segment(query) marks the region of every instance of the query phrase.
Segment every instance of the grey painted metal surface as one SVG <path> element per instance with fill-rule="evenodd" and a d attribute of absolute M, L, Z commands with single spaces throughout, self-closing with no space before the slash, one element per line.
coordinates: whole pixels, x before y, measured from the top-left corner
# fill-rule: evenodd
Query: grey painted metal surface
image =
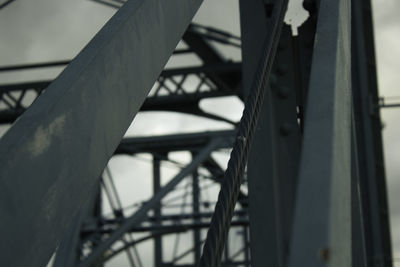
<path fill-rule="evenodd" d="M 294 190 L 298 159 L 298 130 L 293 110 L 297 104 L 300 126 L 304 127 L 303 112 L 306 106 L 316 21 L 320 22 L 316 45 L 307 119 L 299 202 L 292 253 L 292 266 L 347 266 L 351 258 L 353 266 L 391 266 L 390 241 L 379 119 L 373 49 L 370 1 L 353 0 L 343 1 L 322 1 L 321 9 L 323 14 L 317 18 L 320 0 L 304 2 L 312 17 L 301 27 L 292 59 L 290 37 L 280 39 L 287 47 L 280 47 L 277 52 L 277 64 L 272 73 L 270 90 L 267 94 L 262 119 L 249 165 L 251 232 L 252 266 L 286 266 Z M 72 266 L 76 258 L 75 251 L 80 223 L 78 210 L 82 210 L 75 197 L 97 181 L 77 175 L 76 170 L 80 172 L 84 165 L 79 163 L 68 170 L 69 159 L 78 156 L 76 160 L 87 159 L 88 154 L 65 153 L 64 141 L 72 149 L 95 150 L 90 156 L 91 162 L 104 161 L 103 151 L 109 156 L 113 149 L 107 149 L 99 136 L 111 128 L 112 134 L 104 139 L 116 141 L 114 123 L 119 124 L 127 114 L 114 107 L 120 104 L 116 99 L 128 94 L 117 85 L 116 96 L 106 90 L 111 80 L 94 89 L 94 99 L 87 97 L 91 88 L 84 88 L 78 92 L 76 85 L 84 82 L 63 78 L 75 86 L 74 93 L 87 101 L 65 101 L 60 97 L 61 106 L 69 115 L 66 102 L 74 104 L 74 118 L 78 123 L 68 123 L 80 129 L 67 129 L 63 135 L 67 140 L 56 137 L 52 153 L 60 148 L 63 157 L 51 158 L 47 163 L 61 163 L 57 166 L 70 180 L 54 179 L 54 187 L 63 189 L 52 198 L 47 197 L 45 187 L 43 201 L 61 209 L 54 217 L 64 223 L 71 218 L 66 237 L 58 248 L 57 266 Z M 165 233 L 192 231 L 195 245 L 201 243 L 198 233 L 208 226 L 209 213 L 199 212 L 199 190 L 197 182 L 200 176 L 191 164 L 192 171 L 186 175 L 193 177 L 193 214 L 158 214 L 159 201 L 183 176 L 177 176 L 170 187 L 164 189 L 136 214 L 128 218 L 107 219 L 93 226 L 94 219 L 81 227 L 81 235 L 93 241 L 94 253 L 101 258 L 92 255 L 91 260 L 97 267 L 119 252 L 104 256 L 103 251 L 113 244 L 113 240 L 121 240 L 125 243 L 118 251 L 123 251 L 130 246 L 152 238 L 156 241 L 155 257 L 157 267 L 162 261 L 160 237 Z M 201 99 L 226 95 L 240 95 L 240 63 L 228 63 L 194 27 L 183 36 L 190 48 L 175 52 L 195 52 L 206 65 L 166 70 L 159 75 L 164 80 L 182 75 L 205 75 L 217 85 L 215 91 L 184 94 L 179 85 L 171 94 L 147 97 L 140 110 L 168 110 L 202 115 L 196 107 Z M 236 131 L 222 131 L 159 137 L 131 138 L 122 141 L 113 154 L 133 154 L 148 152 L 164 160 L 169 151 L 189 150 L 195 155 L 213 139 L 222 139 L 213 149 L 230 147 Z M 275 0 L 241 0 L 242 20 L 244 87 L 251 81 L 258 56 L 258 51 L 272 5 Z M 348 126 L 349 100 L 347 81 L 341 71 L 349 73 L 348 62 L 349 42 L 339 30 L 348 30 L 348 9 L 342 7 L 346 12 L 341 14 L 336 7 L 352 1 L 352 26 L 355 30 L 352 36 L 352 90 L 354 94 L 353 125 Z M 14 202 L 24 208 L 31 192 L 40 192 L 44 177 L 34 177 L 38 172 L 24 171 L 34 176 L 10 182 L 2 176 L 0 180 L 0 200 L 8 199 L 7 193 L 12 193 L 11 183 L 30 186 Z M 200 164 L 214 176 L 208 178 L 221 183 L 223 171 L 209 154 Z M 20 90 L 45 89 L 50 82 L 36 82 L 27 84 L 0 86 L 0 90 L 9 93 Z M 0 214 L 0 225 L 6 239 L 0 242 L 0 249 L 9 241 L 21 244 L 31 240 L 35 233 L 25 239 L 24 232 L 13 241 L 1 221 L 4 216 Z M 0 122 L 11 122 L 25 110 L 18 105 L 1 114 Z M 244 228 L 244 242 L 247 242 L 248 221 L 241 217 L 248 212 L 240 210 L 241 220 L 233 220 L 232 225 Z M 177 266 L 176 260 L 192 252 L 198 260 L 197 247 L 193 247 L 169 262 L 164 260 L 164 265 Z M 0 69 L 4 71 L 63 64 L 68 62 L 55 62 L 36 66 L 17 66 Z M 152 232 L 150 236 L 137 240 L 125 241 L 129 233 Z M 45 111 L 35 108 L 36 114 L 57 111 L 44 121 L 48 123 L 59 114 L 55 104 Z M 88 68 L 82 68 L 83 77 L 97 86 L 97 76 L 88 74 Z M 58 127 L 42 127 L 41 131 L 50 135 L 58 135 Z M 30 224 L 31 217 L 37 220 L 43 213 L 35 215 L 33 210 L 26 213 L 25 223 Z M 241 193 L 239 201 L 243 207 L 248 207 L 247 194 Z M 106 58 L 115 58 L 122 61 L 117 50 L 111 55 L 99 53 Z M 71 182 L 79 179 L 83 187 L 79 193 Z M 86 128 L 85 134 L 76 139 L 68 136 Z M 48 92 L 43 96 L 56 98 L 62 90 L 58 89 L 57 93 Z M 23 212 L 9 208 L 8 212 L 14 212 L 20 221 Z M 147 88 L 139 88 L 144 90 L 133 103 L 135 108 Z M 25 231 L 23 222 L 16 221 L 17 230 Z M 148 28 L 147 19 L 143 19 L 145 26 L 137 28 L 138 33 Z M 249 256 L 247 252 L 241 265 L 249 265 Z M 156 181 L 159 177 L 159 160 L 155 167 Z M 88 103 L 100 107 L 91 113 Z M 160 52 L 153 47 L 149 51 L 157 57 Z M 104 116 L 109 129 L 101 129 Z M 146 63 L 155 61 L 152 54 L 149 59 L 143 55 Z M 113 70 L 105 69 L 102 73 L 113 76 Z M 96 139 L 87 149 L 85 140 Z M 293 94 L 293 87 L 298 87 L 297 100 Z M 129 60 L 123 76 L 131 81 L 132 77 L 126 77 Z M 49 175 L 56 173 L 55 167 L 51 166 Z M 147 215 L 147 210 L 156 210 L 154 215 Z M 32 121 L 39 117 L 28 112 Z M 189 223 L 176 223 L 180 220 L 193 220 Z M 7 203 L 3 202 L 0 206 L 1 213 Z M 32 167 L 29 159 L 22 163 Z M 239 264 L 223 262 L 222 266 Z M 72 203 L 64 205 L 60 198 Z M 351 206 L 351 227 L 348 217 Z M 117 105 L 107 103 L 107 97 Z M 64 95 L 71 99 L 69 90 Z M 321 23 L 327 27 L 321 31 Z M 0 263 L 6 255 L 2 253 Z M 293 79 L 293 71 L 298 76 Z M 95 248 L 103 240 L 107 241 Z M 116 83 L 125 83 L 116 79 Z M 35 129 L 31 126 L 23 129 Z"/>
<path fill-rule="evenodd" d="M 290 238 L 294 208 L 294 202 L 297 182 L 300 142 L 301 138 L 297 118 L 297 100 L 295 74 L 295 70 L 292 53 L 293 49 L 293 44 L 290 26 L 285 26 L 282 31 L 275 62 L 273 70 L 276 79 L 271 82 L 270 102 L 267 104 L 271 106 L 271 121 L 270 130 L 272 133 L 273 174 L 273 178 L 277 228 L 276 232 L 279 248 L 279 254 L 280 266 L 287 266 L 288 248 L 290 244 Z"/>
<path fill-rule="evenodd" d="M 220 117 L 204 112 L 199 106 L 199 102 L 205 98 L 209 98 L 233 95 L 240 95 L 239 87 L 241 79 L 241 63 L 221 62 L 220 63 L 203 65 L 199 67 L 186 67 L 165 69 L 159 76 L 157 87 L 160 86 L 158 92 L 147 97 L 140 110 L 142 111 L 153 110 L 164 110 L 180 112 L 185 112 L 214 119 L 222 120 Z M 52 81 L 36 81 L 34 82 L 26 82 L 0 85 L 0 106 L 4 106 L 0 110 L 0 124 L 12 123 L 27 109 L 29 98 L 34 94 L 38 96 Z M 225 80 L 231 81 L 231 85 L 223 83 L 221 87 L 216 84 L 209 84 L 206 78 L 199 86 L 202 87 L 201 92 L 190 92 L 187 87 L 182 84 L 188 77 L 199 78 L 204 75 L 208 77 L 211 74 L 210 78 L 220 75 Z M 181 79 L 182 75 L 186 78 L 178 84 L 174 79 Z M 178 85 L 171 89 L 170 84 L 174 81 Z M 52 63 L 43 63 L 38 66 L 45 66 Z M 160 90 L 167 94 L 159 94 Z M 12 96 L 17 95 L 21 93 L 19 97 Z M 221 83 L 224 80 L 219 79 Z M 224 121 L 230 122 L 228 119 Z"/>
<path fill-rule="evenodd" d="M 351 257 L 351 91 L 350 25 L 350 1 L 344 0 L 335 1 L 321 0 L 320 5 L 309 90 L 305 120 L 304 133 L 297 193 L 296 198 L 296 206 L 289 261 L 289 267 L 302 266 L 339 266 L 348 267 L 352 266 Z"/>
<path fill-rule="evenodd" d="M 365 246 L 367 259 L 366 266 L 392 266 L 392 258 L 386 184 L 382 146 L 381 123 L 378 105 L 379 100 L 378 95 L 374 49 L 373 40 L 371 2 L 367 1 L 353 0 L 352 19 L 353 24 L 352 45 L 352 57 L 353 93 L 356 152 L 358 159 L 358 165 L 360 189 L 361 206 L 362 210 L 364 227 L 364 236 L 363 245 Z"/>
<path fill-rule="evenodd" d="M 294 196 L 296 185 L 297 169 L 300 137 L 297 120 L 296 101 L 296 86 L 295 81 L 291 30 L 289 26 L 284 26 L 277 51 L 270 81 L 263 105 L 261 117 L 254 141 L 248 163 L 249 207 L 251 243 L 250 241 L 252 266 L 285 266 L 290 237 Z M 245 88 L 251 80 L 256 66 L 257 52 L 260 48 L 260 36 L 265 35 L 266 31 L 265 26 L 268 22 L 268 10 L 264 11 L 262 2 L 250 1 L 241 3 L 243 62 L 243 74 Z"/>
<path fill-rule="evenodd" d="M 77 251 L 78 253 L 77 247 L 78 249 L 81 224 L 84 216 L 84 211 L 86 211 L 85 207 L 82 207 L 80 212 L 76 215 L 74 219 L 70 229 L 62 239 L 60 245 L 57 249 L 57 253 L 56 253 L 54 262 L 52 267 L 63 267 L 74 266 L 77 258 L 78 258 Z"/>
<path fill-rule="evenodd" d="M 20 118 L 0 141 L 0 206 L 2 238 L 0 242 L 0 266 L 45 266 L 64 233 L 72 226 L 71 222 L 90 192 L 129 125 L 161 71 L 200 4 L 201 0 L 180 1 L 176 0 L 142 0 L 127 2 L 49 88 L 41 95 L 24 115 Z"/>
<path fill-rule="evenodd" d="M 259 267 L 268 265 L 273 266 L 279 266 L 278 251 L 278 247 L 276 236 L 275 203 L 273 186 L 273 165 L 271 136 L 272 132 L 269 131 L 270 119 L 270 108 L 264 99 L 257 128 L 254 137 L 248 160 L 247 171 L 249 198 L 250 240 L 251 262 L 252 266 Z M 266 36 L 267 24 L 263 0 L 255 0 L 251 1 L 241 0 L 240 5 L 241 26 L 242 38 L 242 48 L 243 88 L 250 88 L 257 66 L 258 61 L 262 50 L 262 41 Z M 245 91 L 242 93 L 246 98 L 249 92 Z M 267 91 L 265 98 L 270 97 Z"/>
<path fill-rule="evenodd" d="M 99 215 L 100 211 L 98 208 L 98 202 L 101 202 L 100 191 L 100 186 L 96 186 L 90 196 L 90 197 L 80 209 L 80 211 L 76 214 L 70 229 L 66 232 L 61 241 L 56 253 L 52 267 L 66 267 L 75 266 L 77 261 L 79 258 L 79 244 L 81 236 L 80 232 L 83 221 L 88 218 L 94 217 Z"/>
<path fill-rule="evenodd" d="M 352 233 L 352 266 L 362 266 L 366 267 L 370 266 L 368 263 L 367 258 L 365 228 L 365 224 L 367 221 L 363 211 L 362 212 L 361 193 L 360 178 L 359 161 L 357 153 L 357 140 L 355 128 L 354 111 L 353 109 L 352 116 L 352 129 L 351 152 L 351 162 L 352 178 L 351 193 L 352 225 L 351 229 Z M 354 93 L 354 86 L 352 90 Z"/>

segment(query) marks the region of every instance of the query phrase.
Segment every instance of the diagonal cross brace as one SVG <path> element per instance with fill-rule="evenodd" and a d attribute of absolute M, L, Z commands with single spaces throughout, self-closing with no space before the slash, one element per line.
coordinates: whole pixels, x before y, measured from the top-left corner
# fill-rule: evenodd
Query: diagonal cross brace
<path fill-rule="evenodd" d="M 91 254 L 78 266 L 81 267 L 85 267 L 89 266 L 105 252 L 113 243 L 121 238 L 128 231 L 133 227 L 136 226 L 145 220 L 148 216 L 149 211 L 159 206 L 161 200 L 172 190 L 186 177 L 194 172 L 201 163 L 208 159 L 210 155 L 220 144 L 223 140 L 217 138 L 210 141 L 210 143 L 201 150 L 199 152 L 189 165 L 184 168 L 163 187 L 148 201 L 141 208 L 128 218 L 124 222 L 120 227 L 110 234 L 110 235 L 106 240 L 93 250 Z"/>
<path fill-rule="evenodd" d="M 1 231 L 0 252 L 0 266 L 45 266 L 64 233 L 70 229 L 72 220 L 85 200 L 139 109 L 198 8 L 202 0 L 137 0 L 127 2 L 104 27 L 63 72 L 16 122 L 0 141 L 0 227 Z"/>

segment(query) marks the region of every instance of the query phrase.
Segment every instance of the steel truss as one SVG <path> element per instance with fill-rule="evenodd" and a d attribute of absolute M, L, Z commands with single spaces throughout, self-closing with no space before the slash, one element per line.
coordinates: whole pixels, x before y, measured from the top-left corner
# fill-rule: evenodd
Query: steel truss
<path fill-rule="evenodd" d="M 311 15 L 294 36 L 283 22 L 287 1 L 262 0 L 240 1 L 241 38 L 211 27 L 189 23 L 201 0 L 179 1 L 145 0 L 137 1 L 93 0 L 119 10 L 112 19 L 74 60 L 2 67 L 0 71 L 16 71 L 37 68 L 66 67 L 57 80 L 0 85 L 0 124 L 15 123 L 0 141 L 0 197 L 1 227 L 4 231 L 0 249 L 8 252 L 0 256 L 0 266 L 44 266 L 57 248 L 53 266 L 100 266 L 124 252 L 131 266 L 144 266 L 137 245 L 153 239 L 154 266 L 386 266 L 392 266 L 391 249 L 379 108 L 384 102 L 378 97 L 370 2 L 358 0 L 326 0 L 304 1 L 304 6 Z M 140 111 L 171 111 L 192 114 L 230 123 L 233 130 L 146 137 L 122 138 L 132 119 Z M 152 154 L 153 197 L 134 206 L 135 212 L 128 215 L 128 207 L 122 205 L 115 185 L 116 179 L 106 165 L 111 156 L 124 155 L 135 156 L 142 153 Z M 234 95 L 245 102 L 245 111 L 239 123 L 200 109 L 200 100 Z M 192 244 L 179 255 L 176 240 L 172 260 L 165 256 L 163 238 L 174 234 L 178 240 L 181 233 L 192 233 Z M 163 69 L 169 56 L 196 54 L 203 65 Z M 179 191 L 184 180 L 189 181 L 179 199 L 179 207 L 190 206 L 190 212 L 165 213 L 170 192 Z M 242 62 L 230 62 L 213 47 L 212 42 L 242 48 Z M 221 185 L 221 191 L 217 203 L 211 203 L 201 198 L 205 183 Z M 166 185 L 161 186 L 161 165 L 171 161 L 181 169 Z M 226 172 L 217 162 L 211 153 L 222 149 L 233 149 Z M 170 159 L 169 153 L 188 150 L 193 160 L 184 166 Z M 231 251 L 229 238 L 239 230 L 241 249 Z M 107 217 L 101 211 L 106 200 L 112 208 L 112 215 Z M 181 39 L 187 46 L 183 49 L 174 49 Z M 165 42 L 165 49 L 150 45 Z M 146 234 L 137 239 L 136 233 Z"/>

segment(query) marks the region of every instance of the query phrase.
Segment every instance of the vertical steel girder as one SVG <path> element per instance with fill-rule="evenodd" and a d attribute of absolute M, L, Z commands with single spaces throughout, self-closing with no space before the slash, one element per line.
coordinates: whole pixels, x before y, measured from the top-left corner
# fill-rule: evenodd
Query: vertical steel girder
<path fill-rule="evenodd" d="M 97 182 L 108 160 L 111 156 L 177 44 L 202 1 L 198 0 L 181 1 L 177 0 L 142 0 L 127 2 L 65 70 L 32 105 L 29 109 L 13 126 L 0 141 L 0 163 L 2 167 L 0 171 L 0 228 L 2 232 L 0 266 L 43 266 L 47 263 L 63 235 L 71 227 L 71 223 Z"/>
<path fill-rule="evenodd" d="M 268 265 L 273 266 L 279 266 L 277 241 L 274 233 L 276 232 L 275 205 L 273 190 L 272 154 L 268 152 L 272 151 L 271 136 L 268 125 L 270 122 L 269 115 L 269 106 L 264 102 L 261 111 L 260 117 L 253 141 L 248 160 L 247 171 L 249 198 L 250 238 L 250 244 L 251 260 L 252 266 L 259 267 Z M 266 35 L 267 27 L 266 16 L 263 1 L 259 0 L 248 1 L 242 0 L 240 4 L 242 47 L 243 88 L 250 88 L 255 73 L 257 68 L 258 59 L 262 51 L 262 41 Z M 246 99 L 249 92 L 244 90 L 243 94 Z M 268 92 L 265 97 L 268 98 Z"/>
<path fill-rule="evenodd" d="M 288 1 L 285 0 L 276 2 L 271 14 L 271 21 L 267 28 L 267 33 L 263 42 L 261 56 L 248 93 L 242 117 L 238 125 L 238 132 L 236 141 L 235 141 L 224 177 L 224 181 L 221 188 L 211 221 L 199 266 L 219 266 L 221 263 L 221 256 L 226 243 L 233 212 L 239 196 L 240 187 L 242 183 L 250 149 L 252 142 L 252 138 L 257 130 L 259 119 L 267 90 L 266 90 L 270 76 L 271 70 L 278 45 Z"/>
<path fill-rule="evenodd" d="M 157 155 L 153 155 L 153 195 L 154 195 L 160 190 L 161 186 L 161 160 Z M 154 238 L 154 258 L 155 266 L 161 266 L 163 261 L 162 248 L 162 237 L 158 236 Z M 154 208 L 155 223 L 159 225 L 161 221 L 160 218 L 162 214 L 160 202 L 156 205 L 159 207 Z"/>
<path fill-rule="evenodd" d="M 298 37 L 292 39 L 288 27 L 283 30 L 253 147 L 249 157 L 248 167 L 251 264 L 256 267 L 267 266 L 287 267 L 308 266 L 392 266 L 389 225 L 381 140 L 379 111 L 368 105 L 378 101 L 375 70 L 370 60 L 374 60 L 370 2 L 358 0 L 318 0 L 308 2 L 312 17 L 300 28 Z M 0 266 L 44 266 L 62 237 L 66 237 L 59 246 L 55 266 L 76 265 L 77 255 L 73 249 L 77 246 L 81 221 L 85 217 L 101 173 L 173 50 L 202 0 L 138 0 L 127 3 L 20 119 L 0 142 L 0 226 L 3 232 L 0 251 L 11 251 L 0 256 Z M 102 264 L 104 252 L 114 243 L 147 219 L 149 210 L 154 210 L 154 228 L 147 228 L 154 233 L 155 266 L 174 264 L 163 262 L 161 233 L 157 229 L 162 223 L 160 201 L 185 177 L 193 175 L 193 235 L 195 262 L 200 259 L 200 236 L 198 165 L 212 167 L 211 151 L 221 146 L 221 138 L 215 136 L 204 142 L 204 149 L 193 152 L 193 161 L 165 186 L 160 188 L 160 166 L 159 151 L 166 148 L 154 148 L 154 196 L 97 245 L 79 266 Z M 276 0 L 240 0 L 242 34 L 243 88 L 249 88 L 255 73 L 271 10 Z M 182 39 L 207 63 L 218 63 L 225 67 L 229 64 L 196 31 L 188 31 Z M 227 93 L 239 84 L 240 78 L 211 69 L 209 74 L 212 81 Z M 136 153 L 141 149 L 139 145 L 122 143 L 115 153 Z M 188 102 L 173 106 L 178 111 L 193 109 L 193 102 Z M 148 99 L 141 109 L 154 108 L 155 104 Z M 167 140 L 168 146 L 183 146 L 181 138 L 174 144 Z M 228 243 L 225 252 L 225 263 L 229 264 Z M 151 140 L 148 149 L 162 143 Z M 313 50 L 311 79 L 308 70 Z M 164 71 L 166 77 L 179 70 Z M 246 251 L 244 265 L 250 262 Z M 126 248 L 136 242 L 125 242 Z"/>
<path fill-rule="evenodd" d="M 299 131 L 297 122 L 296 101 L 296 91 L 292 50 L 292 38 L 289 26 L 285 26 L 282 31 L 269 86 L 268 86 L 256 134 L 249 158 L 247 172 L 249 191 L 250 242 L 252 266 L 285 266 L 285 259 L 290 238 L 291 219 L 293 211 L 294 191 L 295 193 L 299 147 Z M 264 26 L 268 23 L 268 15 L 266 11 L 269 7 L 262 1 L 243 1 L 241 5 L 242 39 L 243 67 L 244 87 L 248 86 L 254 74 L 260 46 L 260 36 L 265 35 L 266 30 Z"/>
<path fill-rule="evenodd" d="M 304 130 L 303 146 L 299 176 L 300 184 L 297 189 L 296 214 L 293 221 L 293 233 L 287 230 L 292 222 L 290 200 L 279 196 L 293 196 L 287 186 L 290 182 L 282 180 L 297 176 L 289 174 L 281 167 L 286 143 L 279 144 L 276 133 L 277 128 L 284 134 L 286 127 L 279 127 L 285 122 L 285 114 L 291 106 L 284 108 L 279 99 L 286 90 L 271 85 L 273 93 L 265 95 L 267 104 L 258 131 L 263 136 L 255 140 L 256 146 L 248 164 L 250 230 L 251 234 L 252 262 L 253 266 L 286 266 L 287 254 L 285 242 L 292 240 L 289 252 L 289 266 L 392 266 L 387 200 L 381 140 L 375 65 L 374 60 L 370 2 L 357 0 L 347 1 L 326 1 L 307 2 L 306 6 L 312 17 L 300 29 L 300 36 L 295 38 L 294 57 L 299 68 L 296 79 L 298 83 L 297 105 L 301 126 Z M 244 85 L 251 79 L 251 63 L 257 53 L 257 32 L 262 36 L 268 16 L 262 12 L 262 1 L 242 1 L 241 6 Z M 315 33 L 317 42 L 314 47 L 311 78 L 309 84 L 307 72 L 307 53 L 311 50 Z M 288 59 L 279 59 L 279 49 L 277 59 L 279 65 L 288 64 Z M 296 162 L 296 152 L 292 151 L 293 163 Z M 317 33 L 313 30 L 315 22 L 318 26 Z M 291 180 L 293 190 L 297 181 Z M 306 106 L 306 120 L 302 119 Z M 354 34 L 350 35 L 350 29 L 354 29 Z M 282 184 L 288 191 L 282 191 Z M 318 19 L 314 14 L 319 10 Z M 296 146 L 295 140 L 290 147 Z M 276 92 L 279 97 L 274 99 Z"/>
<path fill-rule="evenodd" d="M 192 174 L 192 205 L 193 213 L 195 214 L 199 214 L 200 212 L 200 196 L 199 179 L 198 170 L 196 169 Z M 194 261 L 195 263 L 199 262 L 201 255 L 201 233 L 200 229 L 194 229 L 193 231 L 193 235 L 194 257 Z M 194 218 L 194 223 L 199 223 L 202 221 L 198 218 Z M 192 153 L 192 157 L 195 157 L 195 153 Z"/>
<path fill-rule="evenodd" d="M 269 105 L 271 106 L 271 123 L 270 127 L 272 132 L 273 175 L 274 193 L 276 212 L 277 231 L 276 236 L 278 241 L 280 266 L 286 266 L 288 253 L 288 249 L 290 242 L 290 237 L 294 207 L 294 201 L 297 184 L 298 167 L 300 144 L 300 133 L 297 118 L 296 101 L 297 103 L 295 72 L 292 53 L 293 47 L 292 36 L 290 26 L 285 26 L 282 31 L 275 62 L 274 71 L 276 79 L 271 81 L 271 89 Z"/>
<path fill-rule="evenodd" d="M 382 147 L 381 122 L 378 106 L 379 100 L 377 84 L 371 5 L 370 1 L 352 0 L 352 21 L 353 25 L 352 44 L 352 77 L 354 112 L 355 143 L 357 163 L 356 167 L 359 175 L 360 204 L 362 220 L 363 235 L 361 241 L 364 247 L 360 248 L 366 257 L 365 266 L 377 266 L 388 267 L 392 266 L 392 257 L 386 182 Z"/>
<path fill-rule="evenodd" d="M 351 70 L 350 1 L 344 0 L 333 1 L 321 0 L 320 3 L 307 104 L 299 174 L 289 262 L 289 267 L 302 266 L 339 266 L 348 267 L 352 266 L 351 255 L 351 119 Z"/>

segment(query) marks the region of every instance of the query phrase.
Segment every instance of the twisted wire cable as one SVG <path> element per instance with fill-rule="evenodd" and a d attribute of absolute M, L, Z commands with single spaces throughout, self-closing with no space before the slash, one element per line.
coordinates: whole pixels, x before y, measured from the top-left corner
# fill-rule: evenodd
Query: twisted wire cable
<path fill-rule="evenodd" d="M 224 176 L 224 181 L 219 192 L 218 199 L 208 232 L 202 255 L 200 261 L 199 266 L 204 267 L 213 267 L 220 266 L 222 254 L 225 244 L 235 205 L 237 201 L 251 144 L 251 141 L 255 131 L 264 98 L 269 76 L 272 66 L 280 35 L 287 6 L 288 0 L 276 0 L 273 11 L 267 30 L 267 35 L 263 47 L 263 53 L 256 72 L 246 103 L 238 129 L 237 136 L 229 160 L 227 169 Z"/>

